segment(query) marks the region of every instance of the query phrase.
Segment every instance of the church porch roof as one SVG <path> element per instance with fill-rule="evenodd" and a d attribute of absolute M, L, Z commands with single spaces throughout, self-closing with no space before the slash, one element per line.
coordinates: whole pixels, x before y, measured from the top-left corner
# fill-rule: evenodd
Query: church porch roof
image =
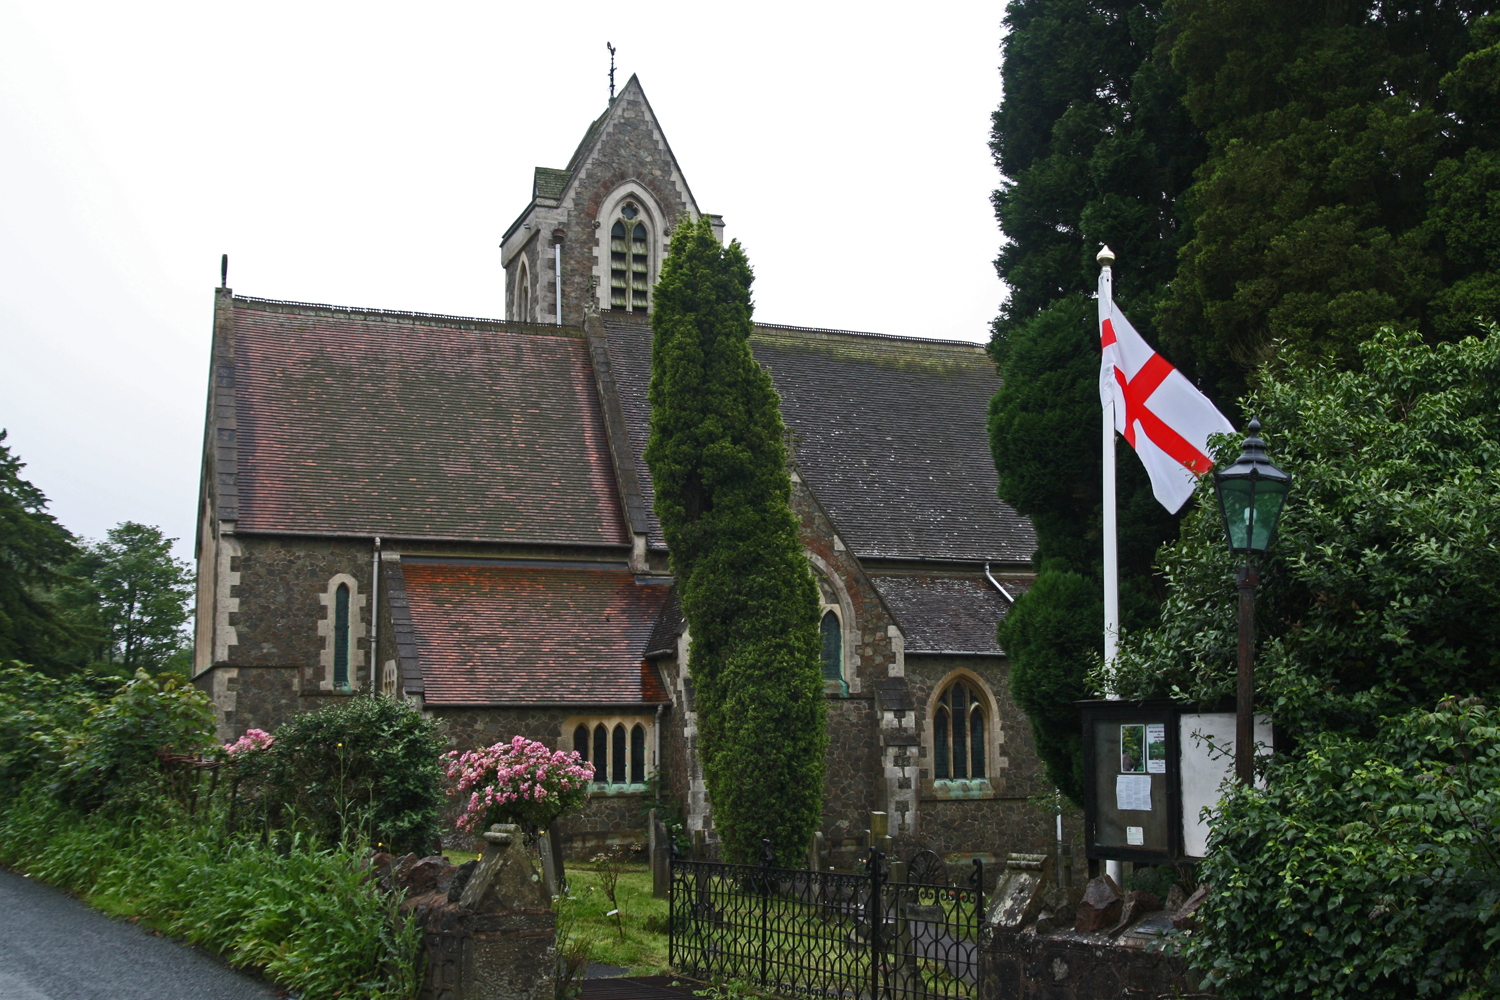
<path fill-rule="evenodd" d="M 670 588 L 662 583 L 639 583 L 625 566 L 515 564 L 412 558 L 401 560 L 415 646 L 424 684 L 424 701 L 428 706 L 525 705 L 566 705 L 593 706 L 658 704 L 670 701 L 653 667 L 642 660 Z"/>
<path fill-rule="evenodd" d="M 1003 655 L 996 639 L 997 624 L 1008 612 L 1010 603 L 984 576 L 888 575 L 869 578 L 895 615 L 902 630 L 907 654 L 946 653 Z M 1023 580 L 1001 580 L 1013 598 L 1029 585 Z"/>

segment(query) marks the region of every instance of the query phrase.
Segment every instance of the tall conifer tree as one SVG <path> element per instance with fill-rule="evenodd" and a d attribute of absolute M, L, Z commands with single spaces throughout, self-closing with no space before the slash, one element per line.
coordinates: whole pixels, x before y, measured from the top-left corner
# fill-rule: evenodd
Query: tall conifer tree
<path fill-rule="evenodd" d="M 1186 198 L 1195 228 L 1159 316 L 1163 349 L 1186 373 L 1232 398 L 1245 391 L 1252 369 L 1278 352 L 1357 368 L 1356 346 L 1386 324 L 1418 329 L 1434 340 L 1478 333 L 1477 317 L 1500 318 L 1500 213 L 1495 206 L 1500 180 L 1500 25 L 1491 4 L 1452 0 L 1427 3 L 1289 4 L 1257 0 L 1173 0 L 1172 63 L 1184 81 L 1184 102 L 1208 138 L 1209 155 Z"/>
<path fill-rule="evenodd" d="M 990 432 L 1003 498 L 1034 521 L 1038 536 L 1038 580 L 1002 623 L 1000 642 L 1012 660 L 1013 691 L 1027 713 L 1050 779 L 1077 802 L 1083 796 L 1080 727 L 1072 702 L 1089 694 L 1084 678 L 1102 650 L 1101 445 L 1096 318 L 1091 297 L 1099 270 L 1094 253 L 1106 242 L 1119 254 L 1115 296 L 1148 339 L 1155 334 L 1149 320 L 1171 274 L 1187 228 L 1177 199 L 1204 156 L 1204 143 L 1182 107 L 1179 83 L 1164 58 L 1155 55 L 1163 22 L 1162 1 L 1097 3 L 1080 0 L 1013 0 L 1007 8 L 1003 66 L 1004 100 L 993 116 L 992 149 L 1004 180 L 993 201 L 1006 242 L 995 265 L 1010 291 L 989 345 L 1004 382 L 990 409 Z M 1153 621 L 1160 598 L 1149 574 L 1154 553 L 1177 523 L 1153 500 L 1143 468 L 1129 449 L 1118 449 L 1122 622 L 1128 630 Z"/>
<path fill-rule="evenodd" d="M 706 218 L 678 224 L 654 294 L 650 437 L 645 455 L 655 484 L 655 499 L 691 640 L 688 666 L 694 681 L 701 761 L 726 859 L 747 864 L 759 860 L 762 838 L 770 839 L 776 858 L 786 864 L 799 857 L 821 817 L 826 745 L 826 706 L 819 667 L 818 598 L 790 506 L 791 487 L 778 394 L 750 351 L 752 270 L 738 242 L 722 247 Z"/>

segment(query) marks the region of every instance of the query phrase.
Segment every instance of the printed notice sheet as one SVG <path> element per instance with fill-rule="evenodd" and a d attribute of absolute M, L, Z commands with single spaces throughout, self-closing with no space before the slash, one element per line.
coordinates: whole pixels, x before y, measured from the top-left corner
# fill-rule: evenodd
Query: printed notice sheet
<path fill-rule="evenodd" d="M 1166 773 L 1167 767 L 1167 752 L 1166 745 L 1165 724 L 1147 724 L 1145 728 L 1146 752 L 1146 770 L 1150 773 Z"/>
<path fill-rule="evenodd" d="M 1151 779 L 1149 775 L 1122 774 L 1117 776 L 1116 783 L 1117 810 L 1152 811 L 1151 789 Z"/>

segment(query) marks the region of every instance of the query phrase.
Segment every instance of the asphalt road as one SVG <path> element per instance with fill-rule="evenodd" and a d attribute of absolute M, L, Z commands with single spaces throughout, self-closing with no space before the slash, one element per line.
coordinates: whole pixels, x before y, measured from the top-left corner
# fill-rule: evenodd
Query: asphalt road
<path fill-rule="evenodd" d="M 204 953 L 174 941 L 152 935 L 136 925 L 107 917 L 64 893 L 11 872 L 0 870 L 0 1000 L 261 1000 L 273 1000 L 280 994 L 274 988 L 229 970 Z"/>

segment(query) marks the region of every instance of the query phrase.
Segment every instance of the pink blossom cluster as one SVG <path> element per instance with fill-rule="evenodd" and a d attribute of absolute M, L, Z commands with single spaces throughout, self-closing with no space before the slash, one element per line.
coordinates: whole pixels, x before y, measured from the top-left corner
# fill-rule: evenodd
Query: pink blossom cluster
<path fill-rule="evenodd" d="M 251 728 L 241 737 L 233 743 L 224 745 L 224 750 L 229 754 L 233 755 L 250 750 L 260 750 L 270 746 L 273 741 L 273 737 L 265 731 L 255 728 Z"/>
<path fill-rule="evenodd" d="M 478 832 L 489 823 L 509 819 L 544 826 L 554 818 L 584 802 L 594 770 L 574 751 L 550 751 L 546 746 L 517 735 L 510 742 L 466 752 L 452 751 L 448 755 L 447 777 L 455 783 L 449 795 L 470 794 L 457 826 L 469 832 Z"/>

